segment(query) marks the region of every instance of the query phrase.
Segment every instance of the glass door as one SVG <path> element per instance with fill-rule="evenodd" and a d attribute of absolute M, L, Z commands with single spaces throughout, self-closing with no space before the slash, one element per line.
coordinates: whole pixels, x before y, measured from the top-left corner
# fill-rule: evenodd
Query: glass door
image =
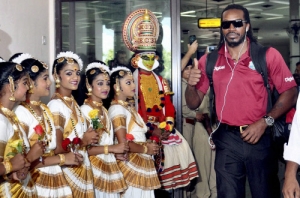
<path fill-rule="evenodd" d="M 180 0 L 113 0 L 99 0 L 95 1 L 89 0 L 85 1 L 71 0 L 58 0 L 56 3 L 56 35 L 57 39 L 56 44 L 56 52 L 71 50 L 79 54 L 83 61 L 85 66 L 90 62 L 96 59 L 104 62 L 109 65 L 116 61 L 116 53 L 122 53 L 125 63 L 129 63 L 129 59 L 134 54 L 126 48 L 123 42 L 122 35 L 123 24 L 127 16 L 133 11 L 137 9 L 144 8 L 151 10 L 158 19 L 160 27 L 160 33 L 157 42 L 157 49 L 156 53 L 160 56 L 160 67 L 154 71 L 170 81 L 170 84 L 174 93 L 173 102 L 177 111 L 176 118 L 177 128 L 181 129 L 181 82 L 180 59 Z"/>

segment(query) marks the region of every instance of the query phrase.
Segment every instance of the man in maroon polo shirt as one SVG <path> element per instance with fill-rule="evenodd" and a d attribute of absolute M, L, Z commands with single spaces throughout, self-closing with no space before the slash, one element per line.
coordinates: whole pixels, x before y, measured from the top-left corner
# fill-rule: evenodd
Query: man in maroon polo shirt
<path fill-rule="evenodd" d="M 241 5 L 231 4 L 223 10 L 221 18 L 222 23 L 220 30 L 221 35 L 218 47 L 218 58 L 213 71 L 213 85 L 215 93 L 215 99 L 217 118 L 220 123 L 217 130 L 214 132 L 212 137 L 216 147 L 216 154 L 215 167 L 217 179 L 217 189 L 218 197 L 223 198 L 241 198 L 245 196 L 245 181 L 247 176 L 250 187 L 252 197 L 259 198 L 279 197 L 279 194 L 273 190 L 278 186 L 274 186 L 277 162 L 272 151 L 272 145 L 269 127 L 274 124 L 274 120 L 287 111 L 296 103 L 297 95 L 296 84 L 292 75 L 279 52 L 270 46 L 266 53 L 266 61 L 268 70 L 269 82 L 272 88 L 276 88 L 281 95 L 270 112 L 266 113 L 268 95 L 263 80 L 262 75 L 257 72 L 250 56 L 250 43 L 257 42 L 253 35 L 248 10 Z M 191 70 L 185 95 L 187 104 L 192 109 L 197 108 L 201 102 L 209 86 L 209 80 L 205 72 L 207 54 L 198 61 L 198 68 L 195 67 Z M 248 127 L 240 132 L 240 126 L 246 126 Z"/>

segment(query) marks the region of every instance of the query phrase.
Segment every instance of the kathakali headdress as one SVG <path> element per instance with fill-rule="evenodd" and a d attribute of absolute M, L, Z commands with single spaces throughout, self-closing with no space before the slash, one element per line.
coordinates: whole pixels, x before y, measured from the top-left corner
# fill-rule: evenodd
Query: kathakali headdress
<path fill-rule="evenodd" d="M 159 57 L 155 54 L 156 48 L 156 42 L 158 38 L 159 34 L 159 24 L 157 19 L 155 15 L 150 11 L 146 9 L 139 9 L 132 12 L 126 19 L 123 28 L 123 39 L 125 44 L 128 49 L 136 53 L 135 57 L 131 61 L 131 65 L 135 68 L 140 68 L 149 71 L 153 70 L 159 66 L 158 59 Z"/>

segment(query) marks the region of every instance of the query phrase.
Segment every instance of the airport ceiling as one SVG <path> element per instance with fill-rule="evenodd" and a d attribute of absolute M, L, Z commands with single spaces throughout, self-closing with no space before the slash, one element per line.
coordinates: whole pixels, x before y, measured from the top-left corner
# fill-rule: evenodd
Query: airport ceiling
<path fill-rule="evenodd" d="M 259 0 L 241 0 L 237 1 L 227 0 L 181 0 L 181 30 L 189 30 L 189 35 L 196 35 L 199 44 L 204 46 L 217 44 L 219 39 L 219 29 L 198 29 L 197 18 L 207 18 L 220 17 L 223 9 L 229 4 L 234 3 L 243 5 L 249 10 L 252 27 L 254 30 L 254 35 L 258 37 L 259 42 L 268 45 L 276 44 L 279 45 L 289 44 L 289 37 L 287 31 L 289 28 L 290 15 L 289 14 L 289 0 L 267 0 L 263 1 Z"/>

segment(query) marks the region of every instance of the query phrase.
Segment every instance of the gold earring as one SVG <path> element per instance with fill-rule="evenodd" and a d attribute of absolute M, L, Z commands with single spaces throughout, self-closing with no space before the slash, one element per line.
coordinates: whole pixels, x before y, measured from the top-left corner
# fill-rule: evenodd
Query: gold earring
<path fill-rule="evenodd" d="M 92 89 L 89 83 L 88 84 L 88 80 L 86 77 L 86 87 L 88 91 L 87 95 L 90 96 L 92 95 Z"/>
<path fill-rule="evenodd" d="M 10 86 L 11 96 L 10 95 L 9 100 L 14 102 L 15 100 L 14 94 L 15 90 L 15 87 L 13 78 L 10 76 L 8 78 Z"/>
<path fill-rule="evenodd" d="M 30 82 L 29 90 L 28 93 L 33 94 L 34 93 L 33 90 L 33 86 Z"/>
<path fill-rule="evenodd" d="M 117 97 L 120 93 L 120 89 L 119 86 L 117 86 L 115 92 L 116 90 L 116 92 Z"/>
<path fill-rule="evenodd" d="M 56 88 L 58 88 L 60 87 L 60 80 L 57 78 L 55 81 L 56 86 L 55 84 Z"/>
<path fill-rule="evenodd" d="M 54 74 L 55 82 L 55 86 L 56 88 L 60 88 L 60 81 L 57 74 L 56 69 L 56 67 L 54 67 Z"/>
<path fill-rule="evenodd" d="M 117 77 L 116 82 L 116 87 L 115 91 L 117 96 L 120 94 L 120 87 L 119 80 Z"/>

